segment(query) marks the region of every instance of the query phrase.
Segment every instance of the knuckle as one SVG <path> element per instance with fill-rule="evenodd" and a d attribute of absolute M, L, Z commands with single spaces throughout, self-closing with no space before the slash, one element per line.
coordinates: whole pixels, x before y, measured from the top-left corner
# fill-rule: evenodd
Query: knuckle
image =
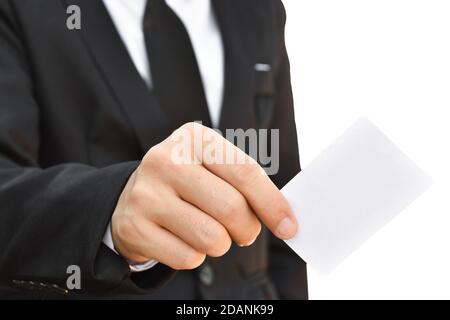
<path fill-rule="evenodd" d="M 218 241 L 214 249 L 210 252 L 209 253 L 210 256 L 215 257 L 220 257 L 224 255 L 230 250 L 232 243 L 231 238 L 227 235 L 226 237 L 222 237 L 220 241 Z"/>
<path fill-rule="evenodd" d="M 245 199 L 242 195 L 238 194 L 230 197 L 229 198 L 225 203 L 222 208 L 220 213 L 222 217 L 222 218 L 226 219 L 226 221 L 230 223 L 234 222 L 240 211 L 241 212 L 247 210 L 248 205 Z"/>
<path fill-rule="evenodd" d="M 184 164 L 186 160 L 190 160 L 185 156 L 180 156 L 176 153 L 177 149 L 172 145 L 162 143 L 151 148 L 147 153 L 141 165 L 146 173 L 150 173 L 155 176 L 163 176 L 169 172 L 170 176 L 181 174 L 184 172 L 184 166 L 180 164 Z"/>
<path fill-rule="evenodd" d="M 151 168 L 155 165 L 157 165 L 163 163 L 167 161 L 167 153 L 163 145 L 161 143 L 159 144 L 154 146 L 147 152 L 142 161 L 141 164 L 144 168 Z"/>
<path fill-rule="evenodd" d="M 210 256 L 214 257 L 218 257 L 222 256 L 227 253 L 230 248 L 232 243 L 229 235 L 225 228 L 221 226 L 213 229 L 215 230 L 209 235 L 204 243 L 204 248 L 206 253 Z"/>
<path fill-rule="evenodd" d="M 184 124 L 179 128 L 182 129 L 191 131 L 194 127 L 194 125 L 197 123 L 193 122 L 188 122 Z"/>
<path fill-rule="evenodd" d="M 197 122 L 188 122 L 184 124 L 178 129 L 176 130 L 182 129 L 180 130 L 185 130 L 192 134 L 195 130 L 203 130 L 204 126 L 201 124 Z"/>
<path fill-rule="evenodd" d="M 255 164 L 252 164 L 247 163 L 243 164 L 237 164 L 235 168 L 235 177 L 239 184 L 239 185 L 243 185 L 250 184 L 256 180 L 261 174 L 261 171 L 259 166 Z"/>
<path fill-rule="evenodd" d="M 144 188 L 139 185 L 141 184 L 136 183 L 131 190 L 128 196 L 128 201 L 133 204 L 138 203 L 140 202 L 142 198 L 146 196 L 145 191 L 144 193 Z"/>
<path fill-rule="evenodd" d="M 217 133 L 217 131 L 211 128 L 202 126 L 202 129 L 205 136 L 212 138 L 212 140 L 216 142 L 221 142 L 226 140 L 222 137 L 222 136 Z"/>
<path fill-rule="evenodd" d="M 140 214 L 141 210 L 145 210 L 146 204 L 150 196 L 149 192 L 147 192 L 146 188 L 140 185 L 135 185 L 137 186 L 134 186 L 129 195 L 128 202 L 129 202 L 129 206 L 133 209 L 132 212 L 133 215 Z"/>
<path fill-rule="evenodd" d="M 125 215 L 118 219 L 118 220 L 115 226 L 116 227 L 115 229 L 116 233 L 119 238 L 120 239 L 125 242 L 130 242 L 130 238 L 131 239 L 134 237 L 135 233 L 135 228 L 134 224 L 129 216 L 130 215 Z"/>

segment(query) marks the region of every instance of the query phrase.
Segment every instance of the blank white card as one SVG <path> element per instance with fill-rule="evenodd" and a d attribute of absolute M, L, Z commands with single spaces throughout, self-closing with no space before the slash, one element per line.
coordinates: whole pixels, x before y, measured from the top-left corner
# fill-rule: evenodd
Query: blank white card
<path fill-rule="evenodd" d="M 328 273 L 369 238 L 423 193 L 432 183 L 432 179 L 420 169 L 406 156 L 378 129 L 368 119 L 360 119 L 298 175 L 281 190 L 288 200 L 298 220 L 300 228 L 296 237 L 286 242 L 292 249 L 317 271 L 324 274 Z"/>

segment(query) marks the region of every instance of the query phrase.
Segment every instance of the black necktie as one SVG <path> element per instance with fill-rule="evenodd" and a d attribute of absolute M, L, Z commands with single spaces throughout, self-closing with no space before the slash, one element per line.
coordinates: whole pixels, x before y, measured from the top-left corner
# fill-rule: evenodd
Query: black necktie
<path fill-rule="evenodd" d="M 182 22 L 174 12 L 167 5 L 164 0 L 148 0 L 144 18 L 144 32 L 149 60 L 154 93 L 162 107 L 170 114 L 170 118 L 174 120 L 175 129 L 188 121 L 202 121 L 204 125 L 211 127 L 211 122 L 202 82 L 196 57 L 188 34 Z"/>

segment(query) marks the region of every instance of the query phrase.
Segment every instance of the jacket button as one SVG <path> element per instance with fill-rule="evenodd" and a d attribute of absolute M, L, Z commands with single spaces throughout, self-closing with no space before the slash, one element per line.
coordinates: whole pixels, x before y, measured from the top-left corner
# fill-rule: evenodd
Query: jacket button
<path fill-rule="evenodd" d="M 214 273 L 213 269 L 209 264 L 205 264 L 201 269 L 199 273 L 199 278 L 202 283 L 207 286 L 211 286 L 213 284 L 214 280 Z"/>

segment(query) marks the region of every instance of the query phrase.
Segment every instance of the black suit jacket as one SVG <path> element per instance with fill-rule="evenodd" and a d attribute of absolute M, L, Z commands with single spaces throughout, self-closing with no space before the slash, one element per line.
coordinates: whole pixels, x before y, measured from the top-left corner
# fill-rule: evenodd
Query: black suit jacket
<path fill-rule="evenodd" d="M 0 0 L 0 298 L 101 298 L 190 299 L 201 298 L 212 299 L 307 298 L 306 265 L 281 241 L 264 232 L 253 246 L 246 248 L 233 247 L 227 255 L 218 259 L 209 259 L 197 270 L 176 273 L 163 264 L 140 274 L 131 274 L 127 262 L 102 244 L 102 239 L 119 195 L 128 178 L 148 149 L 161 141 L 180 125 L 158 102 L 137 72 L 101 0 Z M 280 172 L 271 178 L 280 188 L 300 171 L 288 60 L 284 40 L 285 13 L 280 0 L 212 0 L 224 42 L 226 71 L 224 101 L 219 128 L 280 128 Z M 82 30 L 68 30 L 66 26 L 66 8 L 70 3 L 80 6 L 82 13 Z M 82 290 L 65 291 L 68 265 L 77 265 L 81 268 Z M 272 66 L 271 72 L 255 72 L 255 63 L 266 63 Z M 185 122 L 203 119 L 184 119 Z"/>

